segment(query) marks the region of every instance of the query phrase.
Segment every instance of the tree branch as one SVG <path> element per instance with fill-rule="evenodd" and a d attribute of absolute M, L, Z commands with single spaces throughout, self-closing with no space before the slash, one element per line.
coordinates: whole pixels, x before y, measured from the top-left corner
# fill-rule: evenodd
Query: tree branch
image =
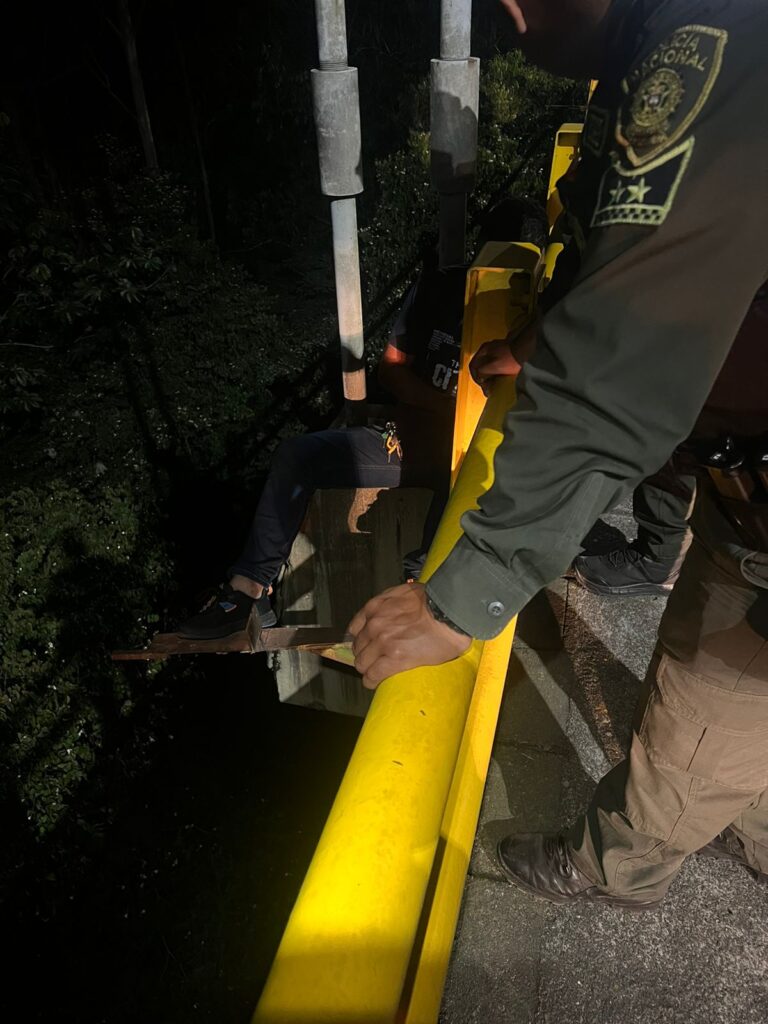
<path fill-rule="evenodd" d="M 86 45 L 85 50 L 87 58 L 91 65 L 89 69 L 105 90 L 118 105 L 134 120 L 136 120 L 136 114 L 134 110 L 122 100 L 120 96 L 113 91 L 107 74 L 102 70 L 90 48 Z"/>
<path fill-rule="evenodd" d="M 41 345 L 29 343 L 13 342 L 4 342 L 0 343 L 0 347 L 21 347 L 44 350 L 49 350 L 55 347 L 52 345 Z"/>

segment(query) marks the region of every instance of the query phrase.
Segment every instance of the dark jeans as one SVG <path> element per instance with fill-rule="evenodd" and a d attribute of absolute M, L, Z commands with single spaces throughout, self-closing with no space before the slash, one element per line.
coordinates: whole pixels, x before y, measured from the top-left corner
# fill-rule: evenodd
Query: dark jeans
<path fill-rule="evenodd" d="M 266 587 L 274 581 L 286 560 L 306 514 L 311 497 L 316 490 L 351 487 L 394 488 L 403 485 L 428 487 L 435 492 L 424 529 L 422 544 L 428 546 L 437 527 L 448 493 L 448 463 L 437 455 L 432 459 L 425 458 L 407 445 L 403 461 L 395 454 L 388 458 L 379 430 L 372 427 L 352 427 L 318 432 L 289 439 L 281 443 L 275 455 L 257 507 L 249 537 L 239 557 L 229 570 L 229 575 L 242 575 Z"/>
<path fill-rule="evenodd" d="M 678 473 L 669 462 L 657 473 L 643 481 L 635 490 L 633 497 L 633 514 L 638 526 L 637 545 L 643 554 L 660 561 L 674 561 L 686 552 L 690 539 L 688 523 L 696 491 L 696 476 Z"/>

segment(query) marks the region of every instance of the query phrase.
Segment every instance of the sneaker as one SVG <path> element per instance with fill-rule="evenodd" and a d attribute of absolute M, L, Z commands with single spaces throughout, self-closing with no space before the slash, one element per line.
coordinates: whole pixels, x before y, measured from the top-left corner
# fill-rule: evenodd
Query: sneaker
<path fill-rule="evenodd" d="M 632 545 L 601 555 L 583 555 L 576 558 L 573 564 L 574 575 L 578 582 L 590 592 L 604 596 L 624 595 L 628 596 L 665 595 L 670 593 L 679 575 L 680 568 L 679 559 L 669 560 L 658 560 L 644 554 Z"/>
<path fill-rule="evenodd" d="M 176 630 L 177 635 L 186 639 L 205 640 L 223 639 L 245 629 L 254 610 L 258 614 L 260 628 L 268 628 L 275 625 L 277 620 L 267 593 L 256 599 L 232 588 L 227 584 L 223 584 L 209 599 L 198 613 L 179 625 Z"/>

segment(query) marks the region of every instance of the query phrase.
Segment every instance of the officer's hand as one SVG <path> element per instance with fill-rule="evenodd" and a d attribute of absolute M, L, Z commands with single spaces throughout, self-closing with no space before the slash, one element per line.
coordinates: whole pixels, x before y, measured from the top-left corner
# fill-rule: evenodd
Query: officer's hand
<path fill-rule="evenodd" d="M 459 634 L 444 623 L 436 622 L 427 606 L 425 587 L 419 584 L 407 584 L 391 588 L 371 600 L 358 612 L 347 629 L 353 636 L 353 647 L 356 668 L 363 678 L 364 686 L 373 690 L 386 678 L 397 673 L 425 665 L 437 665 L 452 660 L 465 652 L 471 644 L 471 638 Z"/>
<path fill-rule="evenodd" d="M 489 393 L 493 378 L 500 376 L 515 376 L 520 373 L 523 363 L 530 358 L 535 350 L 537 338 L 537 323 L 535 319 L 518 330 L 509 333 L 506 339 L 499 339 L 484 343 L 470 361 L 470 372 L 473 378 L 481 387 L 486 397 Z"/>
<path fill-rule="evenodd" d="M 497 339 L 485 343 L 480 347 L 471 360 L 469 369 L 473 378 L 487 396 L 494 378 L 501 376 L 516 376 L 522 369 L 521 364 L 512 352 L 509 341 L 505 339 Z"/>

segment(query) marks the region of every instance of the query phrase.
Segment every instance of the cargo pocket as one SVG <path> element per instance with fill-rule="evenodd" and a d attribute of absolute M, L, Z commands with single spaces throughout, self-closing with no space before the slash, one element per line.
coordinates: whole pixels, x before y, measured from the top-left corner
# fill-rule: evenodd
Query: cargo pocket
<path fill-rule="evenodd" d="M 700 779 L 733 789 L 757 791 L 768 786 L 768 697 L 726 690 L 687 670 L 665 655 L 660 662 L 652 707 L 644 721 L 640 737 L 652 763 L 674 768 Z"/>
<path fill-rule="evenodd" d="M 656 686 L 651 695 L 639 730 L 638 735 L 652 763 L 669 767 L 685 772 L 689 771 L 695 759 L 706 730 L 705 725 L 691 716 L 686 704 L 678 700 L 673 688 L 669 686 L 669 673 L 670 659 L 664 654 L 659 663 L 656 678 Z"/>

